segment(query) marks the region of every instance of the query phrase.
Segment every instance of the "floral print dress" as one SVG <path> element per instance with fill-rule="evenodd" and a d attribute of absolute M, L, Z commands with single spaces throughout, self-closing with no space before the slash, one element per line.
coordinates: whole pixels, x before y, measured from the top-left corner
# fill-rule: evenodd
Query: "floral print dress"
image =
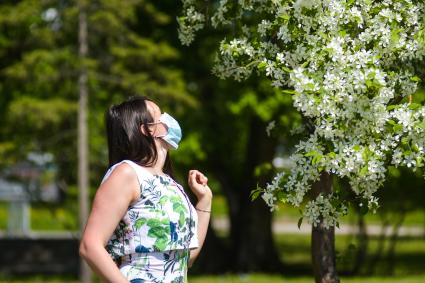
<path fill-rule="evenodd" d="M 105 175 L 102 182 L 107 179 L 116 166 L 124 162 L 130 165 L 136 172 L 140 187 L 140 198 L 131 204 L 106 246 L 107 250 L 119 267 L 124 276 L 132 283 L 152 282 L 159 283 L 169 283 L 187 282 L 187 272 L 190 249 L 198 247 L 197 228 L 197 213 L 181 186 L 168 175 L 154 175 L 142 167 L 132 161 L 125 160 L 111 167 Z"/>

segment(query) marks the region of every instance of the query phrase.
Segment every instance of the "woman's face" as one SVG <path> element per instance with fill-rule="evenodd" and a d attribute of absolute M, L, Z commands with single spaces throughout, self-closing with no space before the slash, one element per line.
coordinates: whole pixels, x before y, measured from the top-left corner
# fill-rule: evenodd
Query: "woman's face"
<path fill-rule="evenodd" d="M 151 134 L 151 135 L 155 137 L 155 142 L 158 150 L 161 147 L 168 150 L 169 146 L 164 140 L 159 138 L 166 135 L 168 130 L 166 126 L 161 122 L 160 121 L 161 111 L 158 105 L 151 101 L 146 101 L 146 104 L 147 108 L 153 119 L 153 123 L 149 123 L 148 128 Z"/>

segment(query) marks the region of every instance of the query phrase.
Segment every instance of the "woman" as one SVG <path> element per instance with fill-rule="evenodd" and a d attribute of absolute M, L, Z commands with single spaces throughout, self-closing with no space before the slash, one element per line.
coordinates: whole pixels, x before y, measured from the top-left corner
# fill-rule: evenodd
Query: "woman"
<path fill-rule="evenodd" d="M 207 184 L 208 179 L 198 170 L 190 170 L 188 176 L 188 185 L 198 200 L 194 208 L 183 189 L 172 177 L 168 150 L 177 148 L 181 137 L 181 130 L 177 121 L 169 115 L 161 112 L 160 108 L 152 101 L 142 97 L 135 97 L 118 105 L 112 106 L 106 114 L 106 120 L 109 156 L 109 168 L 95 196 L 92 208 L 80 245 L 80 254 L 104 281 L 113 283 L 128 282 L 136 283 L 145 282 L 187 282 L 187 268 L 191 266 L 201 250 L 205 238 L 210 216 L 212 193 Z"/>

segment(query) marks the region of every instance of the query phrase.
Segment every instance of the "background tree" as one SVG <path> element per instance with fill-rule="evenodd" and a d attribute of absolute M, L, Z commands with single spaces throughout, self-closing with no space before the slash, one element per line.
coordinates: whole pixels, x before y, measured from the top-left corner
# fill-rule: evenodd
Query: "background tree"
<path fill-rule="evenodd" d="M 425 109 L 419 100 L 412 103 L 405 98 L 415 93 L 421 72 L 417 68 L 424 55 L 424 46 L 423 3 L 408 1 L 350 1 L 346 2 L 327 0 L 323 1 L 245 1 L 241 2 L 221 1 L 214 12 L 208 15 L 213 26 L 232 25 L 231 39 L 224 39 L 221 43 L 214 72 L 221 77 L 232 77 L 237 80 L 246 79 L 255 70 L 271 79 L 273 86 L 280 88 L 293 87 L 292 96 L 295 106 L 305 119 L 306 138 L 298 144 L 296 152 L 292 156 L 295 166 L 289 175 L 278 174 L 273 182 L 266 187 L 262 196 L 273 209 L 277 200 L 297 206 L 302 205 L 305 198 L 310 198 L 303 210 L 303 216 L 313 224 L 312 239 L 312 256 L 316 282 L 339 282 L 335 267 L 334 236 L 334 226 L 338 224 L 339 217 L 345 213 L 351 200 L 346 190 L 333 191 L 334 176 L 347 181 L 360 204 L 374 211 L 379 204 L 375 192 L 384 182 L 388 165 L 403 166 L 416 169 L 424 165 Z M 195 32 L 203 27 L 205 20 L 205 1 L 183 1 L 183 16 L 179 18 L 181 39 L 183 44 L 188 44 L 193 40 Z"/>
<path fill-rule="evenodd" d="M 1 128 L 1 139 L 2 165 L 7 165 L 7 155 L 16 160 L 24 158 L 28 151 L 48 151 L 54 154 L 63 178 L 69 183 L 76 183 L 76 130 L 75 126 L 78 95 L 77 83 L 79 66 L 78 53 L 78 10 L 75 1 L 36 1 L 24 0 L 17 3 L 3 3 L 0 7 L 1 49 L 0 88 L 2 103 L 1 120 L 9 122 Z M 149 36 L 139 36 L 137 24 L 148 18 L 159 26 L 172 19 L 168 16 L 156 10 L 151 4 L 140 1 L 125 2 L 121 1 L 90 1 L 87 10 L 88 28 L 90 35 L 88 39 L 89 51 L 87 59 L 84 63 L 88 71 L 88 87 L 94 98 L 89 101 L 88 121 L 90 130 L 89 136 L 91 169 L 90 176 L 97 184 L 100 173 L 104 173 L 107 157 L 106 143 L 104 139 L 103 114 L 108 106 L 131 95 L 141 94 L 163 101 L 165 110 L 172 109 L 181 114 L 185 106 L 195 106 L 196 100 L 188 94 L 181 72 L 173 64 L 178 58 L 178 51 L 155 35 L 154 29 Z"/>
<path fill-rule="evenodd" d="M 0 5 L 3 43 L 1 63 L 1 87 L 5 119 L 9 122 L 2 129 L 3 158 L 9 156 L 14 160 L 1 159 L 3 167 L 25 157 L 28 151 L 53 152 L 61 175 L 71 185 L 76 183 L 77 113 L 78 89 L 76 84 L 81 64 L 87 68 L 90 97 L 88 108 L 90 177 L 93 185 L 97 184 L 105 169 L 107 157 L 104 135 L 103 114 L 107 106 L 133 94 L 144 94 L 159 101 L 166 111 L 172 111 L 183 124 L 184 138 L 179 151 L 173 153 L 179 179 L 185 181 L 185 171 L 196 164 L 206 169 L 215 185 L 217 194 L 224 193 L 231 213 L 230 245 L 210 231 L 207 250 L 198 266 L 201 270 L 219 271 L 224 269 L 239 270 L 277 270 L 280 266 L 271 235 L 272 214 L 262 202 L 248 202 L 249 192 L 258 185 L 254 172 L 262 173 L 262 185 L 273 170 L 264 170 L 274 154 L 274 146 L 279 138 L 284 140 L 286 135 L 268 137 L 264 128 L 271 119 L 276 120 L 276 127 L 289 128 L 288 119 L 277 114 L 288 107 L 289 99 L 281 96 L 264 81 L 253 80 L 243 88 L 231 81 L 223 82 L 209 76 L 214 59 L 210 53 L 221 38 L 221 34 L 205 34 L 197 49 L 181 47 L 175 32 L 177 25 L 174 19 L 178 12 L 178 3 L 143 1 L 90 1 L 87 6 L 88 39 L 89 51 L 83 63 L 78 58 L 78 9 L 76 1 L 26 1 Z M 222 251 L 220 258 L 225 258 L 230 248 L 237 259 L 230 262 L 216 261 L 213 252 Z"/>

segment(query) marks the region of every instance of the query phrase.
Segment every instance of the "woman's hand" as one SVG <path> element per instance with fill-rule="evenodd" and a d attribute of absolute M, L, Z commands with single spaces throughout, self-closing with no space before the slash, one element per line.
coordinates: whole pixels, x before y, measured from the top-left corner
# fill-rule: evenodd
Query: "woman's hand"
<path fill-rule="evenodd" d="M 198 200 L 205 199 L 210 199 L 212 198 L 212 194 L 211 190 L 208 186 L 207 181 L 208 183 L 208 178 L 198 170 L 190 170 L 188 176 L 188 183 L 190 188 L 197 198 Z"/>

